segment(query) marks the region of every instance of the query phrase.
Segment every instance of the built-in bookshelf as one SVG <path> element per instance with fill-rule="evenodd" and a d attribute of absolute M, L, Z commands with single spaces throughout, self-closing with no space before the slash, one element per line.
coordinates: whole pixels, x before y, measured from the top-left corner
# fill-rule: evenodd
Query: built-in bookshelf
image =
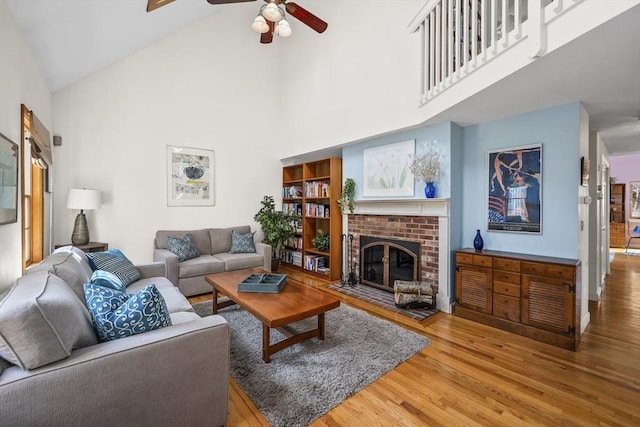
<path fill-rule="evenodd" d="M 324 276 L 331 280 L 339 280 L 342 273 L 342 218 L 337 201 L 340 197 L 342 185 L 342 163 L 340 158 L 328 158 L 311 162 L 284 167 L 282 192 L 283 202 L 282 208 L 284 212 L 295 214 L 301 217 L 297 232 L 281 251 L 280 256 L 282 261 L 305 270 L 310 273 Z M 314 248 L 312 241 L 321 231 L 329 236 L 329 249 L 325 251 Z"/>

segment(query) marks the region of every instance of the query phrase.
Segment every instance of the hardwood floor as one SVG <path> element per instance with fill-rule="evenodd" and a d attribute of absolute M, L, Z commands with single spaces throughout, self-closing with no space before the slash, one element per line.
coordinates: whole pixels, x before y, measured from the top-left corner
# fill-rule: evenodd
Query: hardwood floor
<path fill-rule="evenodd" d="M 422 324 L 394 316 L 389 318 L 432 339 L 431 345 L 392 371 L 349 398 L 313 423 L 314 427 L 359 426 L 492 425 L 539 425 L 568 426 L 605 425 L 638 426 L 640 421 L 640 258 L 617 253 L 600 302 L 590 304 L 591 321 L 576 352 L 569 351 L 443 313 L 433 317 Z M 232 379 L 227 427 L 246 426 L 268 426 L 267 422 Z M 386 313 L 355 300 L 343 301 L 382 317 Z M 310 278 L 302 278 L 307 285 L 319 287 L 325 284 Z"/>

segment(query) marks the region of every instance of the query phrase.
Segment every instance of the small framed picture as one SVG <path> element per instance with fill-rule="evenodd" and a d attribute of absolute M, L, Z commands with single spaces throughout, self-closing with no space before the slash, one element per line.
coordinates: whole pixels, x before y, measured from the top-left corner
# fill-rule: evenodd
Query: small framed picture
<path fill-rule="evenodd" d="M 590 164 L 589 159 L 584 158 L 586 157 L 581 157 L 581 185 L 587 187 L 588 187 L 589 173 Z"/>
<path fill-rule="evenodd" d="M 214 206 L 214 151 L 194 148 L 171 146 L 167 146 L 167 206 Z"/>

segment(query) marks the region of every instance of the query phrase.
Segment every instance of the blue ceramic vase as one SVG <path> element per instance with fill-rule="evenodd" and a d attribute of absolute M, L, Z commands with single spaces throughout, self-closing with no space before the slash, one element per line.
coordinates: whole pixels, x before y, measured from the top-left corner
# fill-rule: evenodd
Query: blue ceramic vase
<path fill-rule="evenodd" d="M 434 183 L 432 182 L 427 182 L 425 188 L 425 197 L 428 198 L 435 198 L 436 193 L 436 189 Z"/>
<path fill-rule="evenodd" d="M 478 252 L 482 251 L 484 244 L 484 242 L 479 229 L 477 229 L 476 235 L 474 240 L 473 243 L 475 250 Z"/>

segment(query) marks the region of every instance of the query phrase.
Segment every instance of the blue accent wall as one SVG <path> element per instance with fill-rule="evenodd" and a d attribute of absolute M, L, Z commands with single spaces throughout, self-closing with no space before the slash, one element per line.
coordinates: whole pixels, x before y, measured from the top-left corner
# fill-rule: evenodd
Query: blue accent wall
<path fill-rule="evenodd" d="M 463 247 L 472 247 L 476 229 L 480 229 L 483 236 L 485 249 L 569 258 L 578 258 L 578 197 L 580 161 L 580 103 L 573 103 L 463 128 L 462 179 L 462 241 L 457 242 L 452 239 L 452 249 Z M 535 234 L 487 231 L 487 190 L 489 183 L 487 163 L 487 151 L 529 145 L 542 143 L 542 234 Z"/>
<path fill-rule="evenodd" d="M 441 173 L 440 178 L 436 185 L 437 190 L 436 198 L 449 198 L 451 194 L 450 186 L 451 178 L 449 163 L 451 156 L 451 132 L 452 124 L 448 122 L 438 125 L 418 128 L 371 139 L 365 142 L 351 145 L 343 148 L 342 160 L 343 178 L 352 178 L 356 183 L 356 200 L 364 199 L 362 194 L 363 172 L 363 150 L 369 148 L 415 139 L 416 155 L 425 152 L 425 145 L 435 140 L 438 148 L 441 152 Z M 425 184 L 418 180 L 414 185 L 414 197 L 393 197 L 393 199 L 425 199 L 424 190 Z M 369 199 L 383 199 L 382 196 Z"/>

